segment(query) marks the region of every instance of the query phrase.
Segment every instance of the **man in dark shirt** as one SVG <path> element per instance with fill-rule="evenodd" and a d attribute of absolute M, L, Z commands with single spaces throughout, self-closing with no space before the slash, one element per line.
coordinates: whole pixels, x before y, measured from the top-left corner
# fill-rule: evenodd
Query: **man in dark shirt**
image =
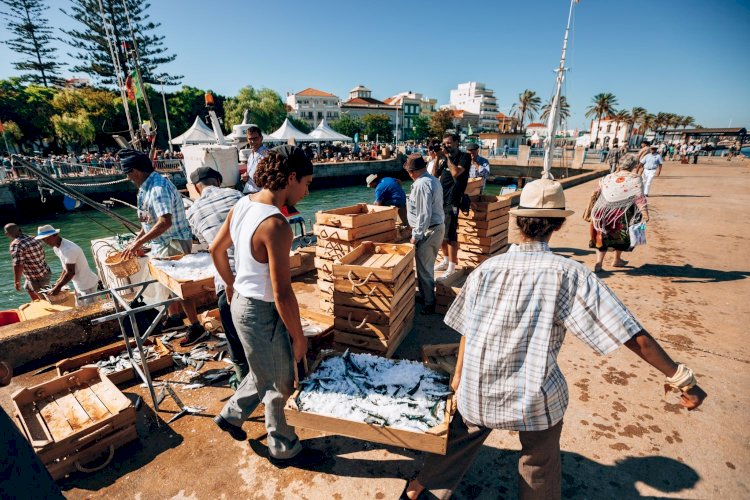
<path fill-rule="evenodd" d="M 375 205 L 384 206 L 393 206 L 398 208 L 398 212 L 401 222 L 405 224 L 407 219 L 406 212 L 406 196 L 399 180 L 391 177 L 385 177 L 379 180 L 377 174 L 372 174 L 366 178 L 367 187 L 375 188 Z"/>
<path fill-rule="evenodd" d="M 445 234 L 442 249 L 444 259 L 435 270 L 444 272 L 442 279 L 453 273 L 457 264 L 458 243 L 457 239 L 458 211 L 460 203 L 468 182 L 471 163 L 471 158 L 469 154 L 460 151 L 459 146 L 460 139 L 457 133 L 448 133 L 443 136 L 442 149 L 438 154 L 438 167 L 436 173 L 440 180 L 443 190 L 443 196 L 445 220 Z"/>

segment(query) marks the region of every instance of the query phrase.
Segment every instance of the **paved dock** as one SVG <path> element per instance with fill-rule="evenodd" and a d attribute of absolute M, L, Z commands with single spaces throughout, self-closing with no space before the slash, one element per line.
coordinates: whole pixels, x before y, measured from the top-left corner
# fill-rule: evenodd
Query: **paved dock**
<path fill-rule="evenodd" d="M 745 340 L 750 318 L 750 280 L 750 240 L 750 162 L 714 160 L 712 164 L 684 165 L 668 162 L 652 189 L 648 245 L 624 256 L 630 267 L 605 273 L 601 276 L 675 359 L 692 366 L 709 397 L 699 410 L 689 413 L 679 408 L 677 394 L 664 395 L 663 377 L 624 347 L 606 357 L 596 355 L 573 336 L 566 339 L 559 360 L 569 385 L 570 401 L 562 434 L 564 498 L 748 498 L 750 494 L 750 431 L 747 424 L 750 407 L 750 348 Z M 89 475 L 77 474 L 60 483 L 68 498 L 226 498 L 397 499 L 406 479 L 418 471 L 421 453 L 333 436 L 321 437 L 308 431 L 299 433 L 311 446 L 327 450 L 331 458 L 314 470 L 277 469 L 256 454 L 265 450 L 261 411 L 245 425 L 251 442 L 235 442 L 215 428 L 209 417 L 217 412 L 231 392 L 227 387 L 180 392 L 184 403 L 207 407 L 204 416 L 186 417 L 157 429 L 148 404 L 139 412 L 140 443 L 120 449 L 108 469 Z M 491 435 L 473 468 L 464 479 L 455 498 L 515 498 L 518 439 L 516 434 L 497 430 Z M 596 180 L 567 190 L 568 206 L 577 211 L 552 242 L 553 250 L 593 267 L 594 253 L 588 247 L 588 226 L 580 218 Z M 416 359 L 419 344 L 455 341 L 458 337 L 443 325 L 440 317 L 418 318 L 416 330 L 396 354 Z M 20 387 L 47 380 L 51 375 L 22 374 L 0 393 L 0 404 L 9 412 L 9 395 Z M 161 418 L 167 421 L 175 409 L 166 401 Z M 124 388 L 129 397 L 144 393 L 137 385 Z M 158 379 L 174 379 L 176 373 L 165 373 Z M 604 268 L 612 270 L 609 256 Z"/>

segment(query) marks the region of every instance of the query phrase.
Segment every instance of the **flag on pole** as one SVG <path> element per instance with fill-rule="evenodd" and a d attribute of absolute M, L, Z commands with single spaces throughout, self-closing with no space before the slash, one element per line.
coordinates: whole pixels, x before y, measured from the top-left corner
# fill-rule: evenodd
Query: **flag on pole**
<path fill-rule="evenodd" d="M 143 87 L 142 83 L 139 79 L 136 70 L 134 70 L 127 76 L 125 84 L 126 86 L 127 95 L 129 99 L 134 100 L 137 98 L 144 98 Z"/>

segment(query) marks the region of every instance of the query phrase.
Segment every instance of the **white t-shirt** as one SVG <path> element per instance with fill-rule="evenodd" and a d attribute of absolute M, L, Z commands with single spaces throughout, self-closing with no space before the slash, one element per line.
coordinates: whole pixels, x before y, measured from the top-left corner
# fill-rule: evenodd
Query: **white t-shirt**
<path fill-rule="evenodd" d="M 78 293 L 89 290 L 97 286 L 99 280 L 96 274 L 91 271 L 87 260 L 80 246 L 66 239 L 62 239 L 61 243 L 59 247 L 53 247 L 53 251 L 59 258 L 64 269 L 67 264 L 75 264 L 75 274 L 72 280 L 74 287 Z"/>

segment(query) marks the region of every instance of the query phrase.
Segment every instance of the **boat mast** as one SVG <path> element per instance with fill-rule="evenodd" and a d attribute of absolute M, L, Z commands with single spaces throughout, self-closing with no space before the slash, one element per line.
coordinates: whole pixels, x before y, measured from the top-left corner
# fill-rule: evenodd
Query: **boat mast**
<path fill-rule="evenodd" d="M 547 179 L 553 179 L 551 172 L 551 167 L 560 105 L 561 91 L 564 80 L 565 70 L 565 61 L 571 20 L 574 6 L 580 0 L 571 0 L 568 19 L 564 37 L 561 58 L 559 68 L 555 71 L 557 72 L 555 93 L 552 101 L 551 108 L 548 118 L 547 129 L 548 133 L 547 142 L 545 149 L 542 178 Z"/>

